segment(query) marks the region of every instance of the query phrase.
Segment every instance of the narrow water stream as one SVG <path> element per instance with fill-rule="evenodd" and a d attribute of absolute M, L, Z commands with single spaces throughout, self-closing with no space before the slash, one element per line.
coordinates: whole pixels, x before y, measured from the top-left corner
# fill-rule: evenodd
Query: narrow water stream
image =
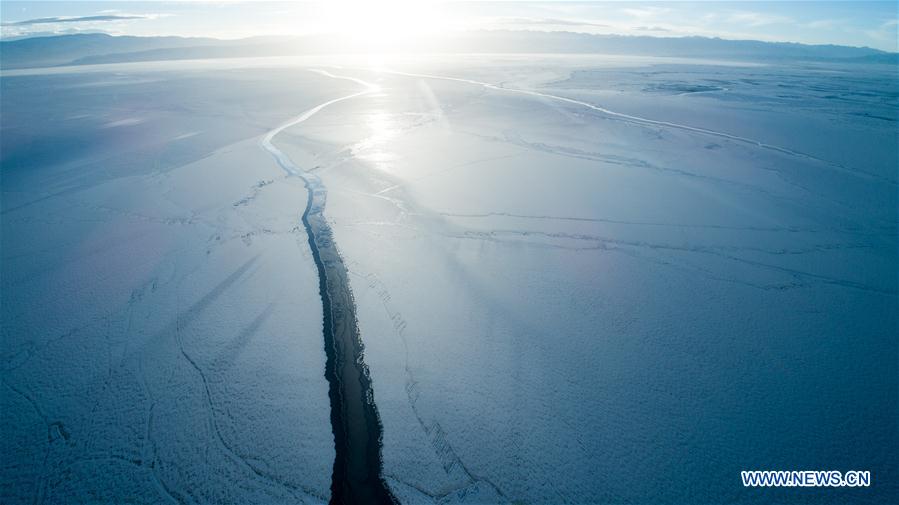
<path fill-rule="evenodd" d="M 274 146 L 272 139 L 284 129 L 301 123 L 331 104 L 370 93 L 377 88 L 361 80 L 318 71 L 328 77 L 351 80 L 365 86 L 366 90 L 329 101 L 315 107 L 266 134 L 260 143 L 288 174 L 302 178 L 308 191 L 308 200 L 302 219 L 319 277 L 319 289 L 322 301 L 325 351 L 327 356 L 325 374 L 329 384 L 332 430 L 335 441 L 335 458 L 332 477 L 332 504 L 397 504 L 381 475 L 382 464 L 381 457 L 382 427 L 375 402 L 368 369 L 363 360 L 363 346 L 358 327 L 353 296 L 349 283 L 347 271 L 333 239 L 332 230 L 323 214 L 328 192 L 319 178 L 296 167 L 287 155 Z"/>

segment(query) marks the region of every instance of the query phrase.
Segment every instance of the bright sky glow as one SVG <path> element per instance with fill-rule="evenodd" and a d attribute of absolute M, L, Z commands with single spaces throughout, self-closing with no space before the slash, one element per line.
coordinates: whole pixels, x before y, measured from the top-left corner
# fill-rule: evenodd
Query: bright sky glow
<path fill-rule="evenodd" d="M 447 18 L 441 15 L 442 9 L 441 5 L 431 2 L 408 0 L 367 1 L 363 0 L 343 0 L 325 3 L 311 3 L 306 6 L 312 19 L 318 20 L 306 29 L 310 31 L 341 34 L 351 42 L 372 45 L 394 46 L 411 43 L 418 39 L 453 29 Z"/>
<path fill-rule="evenodd" d="M 198 0 L 177 2 L 159 1 L 4 1 L 0 5 L 3 38 L 81 32 L 104 32 L 113 34 L 202 36 L 230 38 L 318 33 L 338 33 L 351 42 L 389 46 L 415 44 L 417 40 L 457 30 L 491 29 L 559 31 L 612 34 L 662 36 L 709 36 L 727 38 L 876 47 L 897 52 L 897 2 L 844 2 L 824 1 L 753 2 L 739 1 L 690 2 L 444 2 L 405 0 L 341 0 L 329 2 L 211 1 Z"/>

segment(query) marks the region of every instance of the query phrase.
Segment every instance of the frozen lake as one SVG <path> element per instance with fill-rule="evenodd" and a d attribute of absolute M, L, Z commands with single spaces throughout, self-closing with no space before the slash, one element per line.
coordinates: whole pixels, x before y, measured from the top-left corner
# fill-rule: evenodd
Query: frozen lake
<path fill-rule="evenodd" d="M 425 59 L 307 58 L 123 64 L 13 71 L 2 74 L 2 244 L 1 453 L 0 491 L 4 503 L 324 503 L 331 497 L 335 460 L 334 377 L 327 377 L 321 289 L 340 290 L 347 311 L 324 310 L 364 345 L 364 355 L 346 357 L 371 381 L 352 394 L 367 402 L 354 414 L 361 441 L 379 437 L 383 481 L 400 503 L 886 503 L 899 492 L 897 193 L 899 78 L 891 65 L 755 64 L 680 59 L 528 55 L 478 55 Z M 744 489 L 738 472 L 751 469 L 871 470 L 874 485 L 857 489 Z"/>

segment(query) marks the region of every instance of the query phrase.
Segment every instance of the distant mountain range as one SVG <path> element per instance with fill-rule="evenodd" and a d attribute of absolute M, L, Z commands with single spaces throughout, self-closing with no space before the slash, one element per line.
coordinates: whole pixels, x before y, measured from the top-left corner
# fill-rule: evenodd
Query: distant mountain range
<path fill-rule="evenodd" d="M 899 55 L 870 48 L 829 45 L 818 45 L 695 37 L 668 38 L 641 36 L 597 35 L 566 32 L 507 31 L 471 31 L 417 43 L 415 48 L 391 47 L 390 51 L 424 53 L 566 53 L 686 57 L 765 61 L 778 60 L 812 61 L 831 60 L 865 63 L 899 63 Z M 370 52 L 366 46 L 323 35 L 288 37 L 258 37 L 235 40 L 223 40 L 208 38 L 113 36 L 98 33 L 29 38 L 0 41 L 0 68 L 5 69 L 143 61 L 313 54 L 352 53 Z"/>

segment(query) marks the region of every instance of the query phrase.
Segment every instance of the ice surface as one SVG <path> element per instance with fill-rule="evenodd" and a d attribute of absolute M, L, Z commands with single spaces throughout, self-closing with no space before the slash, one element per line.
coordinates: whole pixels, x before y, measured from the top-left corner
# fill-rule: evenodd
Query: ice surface
<path fill-rule="evenodd" d="M 340 61 L 328 72 L 377 84 L 380 90 L 333 104 L 270 140 L 298 166 L 310 170 L 329 190 L 325 214 L 348 269 L 384 437 L 384 475 L 403 503 L 884 503 L 897 494 L 897 194 L 897 77 L 893 66 L 737 65 L 706 61 L 573 57 L 480 57 L 388 62 L 372 71 L 364 61 Z M 2 76 L 2 493 L 6 502 L 287 503 L 327 501 L 333 453 L 316 273 L 299 219 L 307 198 L 301 180 L 287 176 L 260 144 L 266 132 L 315 106 L 364 89 L 357 83 L 271 60 L 237 64 L 127 64 Z M 871 469 L 874 488 L 765 490 L 742 488 L 738 471 L 748 469 Z"/>
<path fill-rule="evenodd" d="M 596 69 L 559 78 L 582 65 L 553 61 L 399 69 L 422 77 L 383 72 L 353 74 L 380 85 L 382 93 L 340 105 L 280 138 L 286 150 L 309 161 L 330 191 L 328 212 L 353 279 L 366 355 L 385 429 L 385 472 L 399 498 L 412 502 L 646 503 L 796 501 L 876 503 L 895 492 L 896 400 L 896 196 L 895 77 L 882 69 L 858 76 L 844 69 L 792 69 L 690 64 Z M 742 488 L 737 481 L 741 468 L 869 468 L 880 477 L 876 490 L 777 492 Z M 734 81 L 754 74 L 762 82 L 747 90 L 664 95 L 645 75 L 674 67 L 688 86 L 729 75 Z M 872 96 L 822 110 L 813 98 L 775 101 L 779 77 L 783 82 L 856 91 L 861 81 Z M 619 114 L 605 114 L 569 101 L 505 91 L 504 86 L 596 104 Z M 491 87 L 440 78 L 444 76 L 489 83 Z M 662 126 L 622 116 L 674 123 Z M 544 76 L 541 83 L 514 75 Z"/>
<path fill-rule="evenodd" d="M 315 104 L 342 86 L 307 71 L 275 71 L 75 75 L 3 77 L 3 206 L 2 491 L 4 503 L 190 503 L 314 503 L 328 501 L 333 458 L 317 278 L 299 219 L 307 199 L 301 181 L 288 179 L 256 138 L 299 110 Z"/>

